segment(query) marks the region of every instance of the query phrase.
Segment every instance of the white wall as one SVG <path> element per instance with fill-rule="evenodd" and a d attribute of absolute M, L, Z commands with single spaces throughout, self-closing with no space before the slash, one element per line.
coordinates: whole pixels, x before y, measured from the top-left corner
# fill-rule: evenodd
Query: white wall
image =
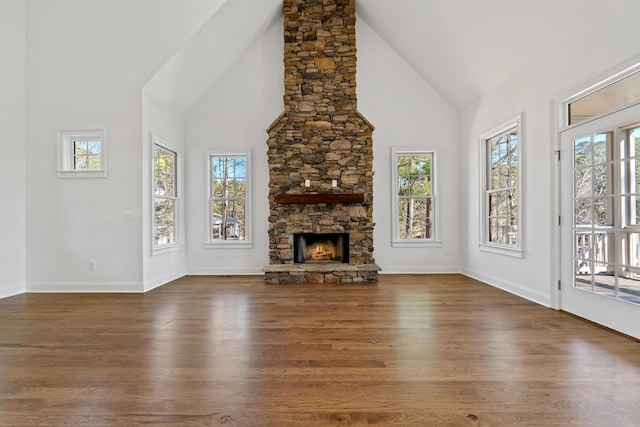
<path fill-rule="evenodd" d="M 26 178 L 25 151 L 25 73 L 26 49 L 25 43 L 26 29 L 26 3 L 21 0 L 0 0 L 0 95 L 0 128 L 4 134 L 0 142 L 3 154 L 0 158 L 0 182 L 4 183 L 3 190 L 3 201 L 0 205 L 0 234 L 2 241 L 0 248 L 0 298 L 24 292 L 26 269 L 26 212 L 25 183 Z"/>
<path fill-rule="evenodd" d="M 9 136 L 14 161 L 3 160 L 2 174 L 16 183 L 9 195 L 15 206 L 3 208 L 2 232 L 9 243 L 1 249 L 0 295 L 31 291 L 105 290 L 142 291 L 183 272 L 194 274 L 258 273 L 268 261 L 266 129 L 283 108 L 282 22 L 281 18 L 250 46 L 238 60 L 219 69 L 223 75 L 183 119 L 180 113 L 142 96 L 142 88 L 225 0 L 119 0 L 91 2 L 84 0 L 30 0 L 26 2 L 0 2 L 3 62 L 1 83 L 9 96 L 0 100 L 0 112 Z M 362 20 L 358 19 L 358 95 L 360 112 L 377 127 L 373 134 L 375 179 L 374 184 L 375 256 L 384 273 L 437 272 L 462 272 L 544 304 L 551 300 L 554 256 L 552 190 L 553 159 L 551 143 L 550 100 L 637 54 L 634 31 L 640 4 L 608 1 L 591 22 L 568 23 L 566 40 L 573 40 L 569 50 L 563 40 L 502 85 L 459 114 Z M 525 202 L 525 257 L 519 260 L 478 251 L 478 135 L 519 112 L 525 112 Z M 205 150 L 232 147 L 253 150 L 253 249 L 230 250 L 204 249 Z M 391 150 L 395 146 L 437 150 L 441 248 L 391 248 Z M 148 132 L 155 132 L 179 146 L 185 141 L 185 249 L 165 264 L 162 257 L 149 257 L 148 172 Z M 62 180 L 56 178 L 56 129 L 107 127 L 109 174 L 108 179 Z M 268 16 L 257 23 L 272 22 L 276 0 L 263 6 Z M 230 10 L 249 10 L 250 1 L 236 3 Z M 88 271 L 88 260 L 97 261 L 97 271 Z M 133 211 L 134 221 L 124 221 L 123 213 Z M 603 22 L 613 23 L 599 32 Z M 26 139 L 26 152 L 19 144 Z"/>
<path fill-rule="evenodd" d="M 172 110 L 148 94 L 143 93 L 142 176 L 143 193 L 141 222 L 142 226 L 143 274 L 144 291 L 147 291 L 182 276 L 186 274 L 186 253 L 185 242 L 186 238 L 185 221 L 185 135 L 184 118 L 182 114 Z M 177 222 L 177 234 L 178 246 L 153 251 L 153 235 L 152 214 L 153 206 L 152 181 L 153 169 L 152 171 L 154 139 L 159 139 L 164 146 L 177 153 L 177 193 L 179 198 Z"/>
<path fill-rule="evenodd" d="M 193 109 L 186 118 L 187 152 L 187 202 L 186 206 L 187 222 L 187 270 L 189 274 L 261 274 L 262 268 L 268 264 L 268 247 L 267 224 L 269 212 L 268 203 L 267 136 L 266 129 L 283 110 L 283 22 L 281 17 L 252 45 Z M 251 202 L 252 249 L 205 248 L 203 244 L 206 239 L 206 179 L 205 153 L 210 150 L 251 150 L 252 161 Z"/>
<path fill-rule="evenodd" d="M 599 14 L 593 16 L 591 22 L 567 23 L 566 39 L 574 42 L 568 45 L 561 40 L 544 54 L 476 103 L 462 112 L 460 170 L 465 172 L 461 187 L 462 197 L 462 211 L 468 214 L 462 223 L 464 273 L 501 288 L 545 305 L 556 305 L 555 281 L 556 243 L 555 236 L 556 210 L 553 202 L 555 195 L 555 162 L 551 116 L 551 102 L 561 94 L 569 95 L 570 91 L 584 88 L 583 83 L 626 61 L 640 53 L 636 40 L 637 25 L 635 17 L 640 13 L 640 3 L 627 2 L 623 5 L 627 10 L 621 10 L 619 1 L 603 5 Z M 478 249 L 479 233 L 479 181 L 478 137 L 485 131 L 524 111 L 524 190 L 522 205 L 524 209 L 524 259 L 519 259 L 483 252 Z"/>
<path fill-rule="evenodd" d="M 458 112 L 371 29 L 360 17 L 357 22 L 357 42 L 358 52 L 357 79 L 358 109 L 375 127 L 373 134 L 374 160 L 374 219 L 375 223 L 374 242 L 374 256 L 383 273 L 451 273 L 460 271 L 460 242 L 459 223 L 468 219 L 460 216 L 458 156 Z M 436 151 L 436 178 L 438 188 L 436 214 L 439 230 L 440 247 L 391 248 L 393 218 L 391 210 L 392 198 L 392 147 L 406 147 Z"/>
<path fill-rule="evenodd" d="M 358 87 L 359 109 L 376 127 L 373 138 L 375 179 L 374 185 L 375 257 L 384 272 L 460 272 L 458 220 L 459 212 L 457 161 L 457 112 L 380 39 L 363 21 L 357 22 L 358 62 Z M 282 110 L 283 82 L 283 61 L 282 18 L 268 31 L 228 72 L 187 117 L 187 269 L 189 274 L 222 274 L 259 273 L 268 262 L 267 228 L 268 224 L 268 173 L 266 161 L 266 129 Z M 391 248 L 390 188 L 391 182 L 391 147 L 398 145 L 437 150 L 438 155 L 441 189 L 441 234 L 443 243 L 441 248 Z M 249 249 L 210 249 L 203 246 L 205 238 L 205 152 L 211 149 L 252 149 L 252 207 L 253 247 Z"/>
<path fill-rule="evenodd" d="M 484 99 L 474 107 L 467 109 L 462 116 L 462 142 L 460 170 L 465 172 L 462 188 L 463 200 L 461 210 L 467 213 L 466 220 L 462 223 L 463 231 L 464 273 L 470 276 L 548 306 L 550 295 L 549 261 L 551 216 L 550 189 L 552 176 L 551 163 L 549 111 L 550 93 L 535 84 L 528 84 L 525 79 L 525 86 L 507 87 Z M 523 123 L 524 133 L 521 132 L 523 168 L 523 199 L 519 205 L 523 209 L 524 227 L 520 227 L 523 232 L 524 255 L 523 259 L 479 251 L 480 200 L 479 135 L 522 112 L 525 113 Z"/>
<path fill-rule="evenodd" d="M 229 65 L 216 84 L 190 112 L 183 124 L 182 110 L 155 101 L 153 89 L 143 97 L 142 89 L 205 20 L 197 11 L 209 13 L 218 8 L 193 0 L 183 10 L 171 1 L 141 1 L 132 5 L 123 1 L 88 3 L 78 0 L 32 0 L 28 3 L 27 70 L 27 143 L 28 265 L 27 289 L 31 291 L 138 291 L 149 289 L 184 273 L 200 274 L 259 273 L 268 260 L 267 226 L 268 208 L 267 200 L 266 129 L 282 110 L 283 81 L 282 19 L 271 15 L 278 2 L 264 3 L 268 23 L 278 21 L 252 44 L 238 60 Z M 415 272 L 458 271 L 457 197 L 454 190 L 459 178 L 446 174 L 455 158 L 456 112 L 364 23 L 359 23 L 359 80 L 360 110 L 379 127 L 374 134 L 376 181 L 376 258 L 386 272 Z M 390 248 L 390 147 L 398 145 L 422 147 L 439 151 L 442 248 L 411 250 Z M 253 158 L 253 248 L 229 251 L 204 248 L 205 150 L 230 147 L 251 149 Z M 185 178 L 183 250 L 152 257 L 150 252 L 149 135 L 153 131 L 181 150 L 184 139 Z M 56 129 L 102 127 L 107 129 L 109 173 L 108 179 L 62 180 L 56 178 Z M 89 260 L 97 261 L 97 270 L 89 271 Z M 246 1 L 226 10 L 248 8 Z M 192 88 L 189 82 L 181 81 L 176 88 Z M 133 212 L 134 221 L 125 221 L 125 213 Z"/>
<path fill-rule="evenodd" d="M 92 2 L 81 0 L 30 0 L 27 4 L 27 158 L 27 291 L 143 291 L 142 252 L 142 87 L 185 41 L 223 1 L 193 0 L 176 2 L 172 0 L 119 0 Z M 56 129 L 106 127 L 109 177 L 105 179 L 56 179 Z M 134 221 L 124 221 L 124 212 L 132 212 Z M 89 271 L 89 260 L 97 261 L 97 270 Z"/>

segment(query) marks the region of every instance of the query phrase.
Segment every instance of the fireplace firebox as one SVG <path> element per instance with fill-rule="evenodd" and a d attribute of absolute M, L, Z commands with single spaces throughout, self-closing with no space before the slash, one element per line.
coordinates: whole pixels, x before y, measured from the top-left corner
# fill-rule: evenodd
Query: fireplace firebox
<path fill-rule="evenodd" d="M 302 233 L 300 234 L 294 234 L 294 263 L 349 263 L 349 233 Z"/>

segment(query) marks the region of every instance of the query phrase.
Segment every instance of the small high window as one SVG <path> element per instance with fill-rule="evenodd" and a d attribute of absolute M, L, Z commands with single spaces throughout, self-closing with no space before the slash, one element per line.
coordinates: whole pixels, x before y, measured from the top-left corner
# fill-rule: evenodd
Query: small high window
<path fill-rule="evenodd" d="M 104 129 L 94 129 L 90 130 L 62 130 L 58 131 L 58 149 L 59 153 L 58 178 L 104 178 L 107 176 L 106 159 L 106 133 Z"/>
<path fill-rule="evenodd" d="M 635 65 L 635 71 L 629 75 L 627 70 L 620 75 L 611 78 L 600 83 L 586 93 L 580 94 L 567 102 L 567 121 L 569 126 L 577 124 L 609 112 L 624 105 L 640 101 L 640 73 Z"/>

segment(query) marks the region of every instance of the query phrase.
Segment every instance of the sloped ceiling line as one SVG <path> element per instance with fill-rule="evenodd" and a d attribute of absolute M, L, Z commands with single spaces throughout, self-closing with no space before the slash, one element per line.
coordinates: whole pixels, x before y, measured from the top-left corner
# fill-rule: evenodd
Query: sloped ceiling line
<path fill-rule="evenodd" d="M 174 55 L 153 77 L 143 88 L 143 92 L 165 105 L 170 106 L 173 110 L 186 114 L 216 83 L 251 46 L 263 34 L 282 16 L 282 0 L 227 0 L 216 12 L 196 33 L 181 50 Z"/>
<path fill-rule="evenodd" d="M 375 32 L 429 84 L 456 108 L 462 110 L 535 61 L 548 55 L 550 49 L 562 50 L 568 40 L 586 43 L 596 35 L 591 31 L 603 9 L 625 1 L 618 0 L 459 0 L 356 0 L 357 14 Z M 170 59 L 145 86 L 144 91 L 175 110 L 186 112 L 217 82 L 255 41 L 282 16 L 282 0 L 227 0 L 183 48 Z"/>

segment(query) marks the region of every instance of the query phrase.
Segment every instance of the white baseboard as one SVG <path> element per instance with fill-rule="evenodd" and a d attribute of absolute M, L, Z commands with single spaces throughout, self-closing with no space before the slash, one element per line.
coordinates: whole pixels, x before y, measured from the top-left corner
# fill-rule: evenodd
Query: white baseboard
<path fill-rule="evenodd" d="M 162 276 L 149 280 L 144 281 L 143 288 L 143 292 L 147 292 L 180 278 L 187 274 L 184 272 L 180 272 L 178 273 L 174 273 Z"/>
<path fill-rule="evenodd" d="M 503 280 L 493 276 L 489 275 L 467 268 L 463 268 L 461 273 L 469 277 L 505 291 L 526 299 L 546 307 L 551 307 L 550 303 L 551 303 L 549 295 L 526 288 L 519 284 Z"/>
<path fill-rule="evenodd" d="M 139 282 L 34 282 L 27 283 L 25 292 L 30 293 L 144 293 L 144 288 L 143 283 Z"/>
<path fill-rule="evenodd" d="M 460 274 L 462 270 L 460 266 L 405 266 L 387 266 L 379 264 L 381 268 L 378 274 Z"/>
<path fill-rule="evenodd" d="M 461 266 L 437 266 L 433 267 L 423 266 L 381 266 L 380 274 L 461 274 Z M 263 274 L 262 267 L 193 267 L 188 269 L 186 275 L 259 275 Z"/>
<path fill-rule="evenodd" d="M 12 284 L 10 285 L 3 285 L 0 289 L 0 299 L 9 297 L 21 294 L 25 292 L 25 285 L 23 284 Z"/>
<path fill-rule="evenodd" d="M 260 275 L 264 274 L 262 270 L 263 266 L 259 267 L 196 267 L 188 268 L 187 275 Z"/>

